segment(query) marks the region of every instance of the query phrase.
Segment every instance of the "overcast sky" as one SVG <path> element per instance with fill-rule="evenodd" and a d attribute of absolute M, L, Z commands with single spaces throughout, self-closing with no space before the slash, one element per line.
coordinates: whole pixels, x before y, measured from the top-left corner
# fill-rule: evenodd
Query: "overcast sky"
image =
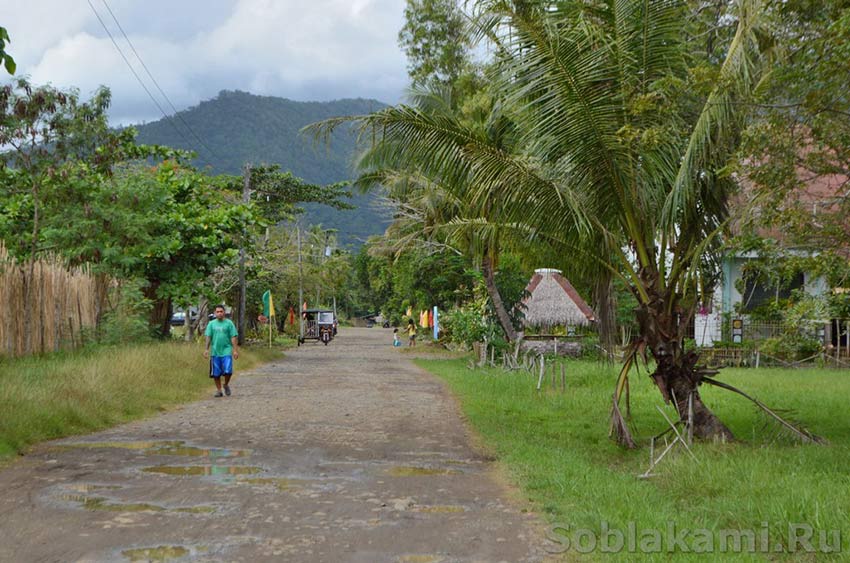
<path fill-rule="evenodd" d="M 404 0 L 105 0 L 90 0 L 134 68 L 166 111 L 171 112 L 131 50 L 107 8 L 107 4 L 152 74 L 178 110 L 215 96 L 221 89 L 242 90 L 257 94 L 280 96 L 302 101 L 362 97 L 397 103 L 407 85 L 406 60 L 396 41 L 403 20 Z M 86 0 L 0 0 L 0 25 L 8 30 L 12 43 L 6 49 L 17 60 L 17 75 L 29 75 L 34 83 L 77 88 L 86 97 L 100 85 L 109 86 L 113 93 L 112 122 L 124 124 L 156 120 L 162 115 L 134 77 Z"/>

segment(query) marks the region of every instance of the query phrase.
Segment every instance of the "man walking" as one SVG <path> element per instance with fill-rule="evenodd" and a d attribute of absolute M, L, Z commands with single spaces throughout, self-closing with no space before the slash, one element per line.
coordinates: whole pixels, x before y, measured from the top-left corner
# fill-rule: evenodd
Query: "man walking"
<path fill-rule="evenodd" d="M 214 397 L 223 397 L 221 379 L 224 375 L 223 391 L 228 396 L 232 395 L 229 384 L 233 373 L 233 360 L 238 359 L 239 353 L 237 340 L 238 332 L 232 321 L 225 318 L 225 309 L 223 305 L 217 305 L 214 310 L 215 318 L 207 326 L 205 333 L 205 346 L 204 357 L 210 357 L 210 376 L 214 379 L 217 390 Z"/>

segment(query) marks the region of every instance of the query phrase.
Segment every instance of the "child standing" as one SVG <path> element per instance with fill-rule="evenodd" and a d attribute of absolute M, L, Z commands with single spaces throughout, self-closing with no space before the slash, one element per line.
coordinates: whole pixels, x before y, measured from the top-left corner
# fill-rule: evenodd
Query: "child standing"
<path fill-rule="evenodd" d="M 408 345 L 411 347 L 415 347 L 416 333 L 416 327 L 414 322 L 412 318 L 408 320 L 407 331 L 409 339 Z"/>
<path fill-rule="evenodd" d="M 398 329 L 397 327 L 393 329 L 393 346 L 396 347 L 400 347 L 401 345 L 401 341 L 398 335 Z"/>

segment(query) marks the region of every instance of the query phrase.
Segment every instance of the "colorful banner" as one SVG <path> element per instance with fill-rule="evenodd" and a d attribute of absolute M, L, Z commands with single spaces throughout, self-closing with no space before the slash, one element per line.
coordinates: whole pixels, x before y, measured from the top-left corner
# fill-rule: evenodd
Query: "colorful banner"
<path fill-rule="evenodd" d="M 270 318 L 275 316 L 275 312 L 272 294 L 271 294 L 270 290 L 267 290 L 262 297 L 264 308 L 264 315 L 269 318 Z"/>

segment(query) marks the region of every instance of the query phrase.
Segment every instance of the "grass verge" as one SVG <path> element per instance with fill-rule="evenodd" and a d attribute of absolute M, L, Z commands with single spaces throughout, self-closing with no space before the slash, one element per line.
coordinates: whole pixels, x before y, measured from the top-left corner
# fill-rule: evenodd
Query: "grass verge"
<path fill-rule="evenodd" d="M 690 550 L 704 548 L 726 560 L 847 559 L 847 554 L 804 553 L 805 545 L 796 544 L 797 553 L 790 553 L 789 525 L 795 523 L 813 527 L 813 547 L 836 547 L 831 534 L 821 543 L 820 533 L 839 529 L 842 541 L 850 541 L 850 424 L 846 416 L 850 384 L 850 373 L 836 370 L 723 370 L 720 377 L 772 406 L 792 409 L 794 418 L 831 442 L 828 446 L 799 445 L 775 432 L 775 428 L 744 399 L 715 387 L 701 390 L 704 400 L 743 442 L 731 444 L 696 443 L 692 448 L 699 462 L 694 462 L 683 450 L 665 457 L 650 480 L 637 478 L 649 465 L 648 439 L 667 427 L 655 406 L 663 404 L 660 395 L 645 375 L 632 378 L 632 412 L 641 449 L 628 451 L 607 440 L 609 406 L 617 369 L 591 362 L 567 362 L 567 391 L 553 390 L 547 373 L 546 389 L 536 392 L 537 378 L 495 369 L 468 370 L 465 360 L 419 360 L 415 363 L 444 379 L 459 399 L 467 418 L 539 513 L 551 524 L 569 524 L 570 529 L 549 529 L 552 553 L 564 548 L 563 537 L 573 541 L 566 558 L 594 561 L 614 556 L 624 560 L 669 560 L 672 546 L 676 559 L 693 557 L 677 544 L 669 545 L 669 527 L 691 530 L 684 543 Z M 627 540 L 618 555 L 601 551 L 604 528 L 623 531 Z M 757 553 L 746 553 L 749 543 L 745 532 L 738 550 L 733 537 L 726 535 L 725 552 L 721 554 L 721 538 L 726 532 L 753 530 Z M 587 535 L 582 554 L 575 544 L 578 529 L 590 530 L 596 537 L 594 550 Z M 646 536 L 648 549 L 641 549 L 641 531 L 658 530 L 661 534 L 661 551 L 655 554 L 654 532 Z M 698 543 L 695 530 L 707 530 L 712 544 Z M 634 526 L 637 544 L 633 550 L 627 544 L 630 526 Z M 616 535 L 610 537 L 609 547 L 616 546 Z M 771 553 L 757 552 L 764 547 Z"/>
<path fill-rule="evenodd" d="M 0 368 L 0 459 L 19 453 L 36 442 L 93 431 L 156 413 L 174 405 L 197 399 L 214 388 L 208 376 L 208 361 L 204 359 L 202 345 L 171 342 L 153 342 L 133 346 L 101 347 L 49 356 L 1 360 Z M 244 347 L 235 367 L 236 379 L 242 372 L 280 355 L 280 349 Z"/>

